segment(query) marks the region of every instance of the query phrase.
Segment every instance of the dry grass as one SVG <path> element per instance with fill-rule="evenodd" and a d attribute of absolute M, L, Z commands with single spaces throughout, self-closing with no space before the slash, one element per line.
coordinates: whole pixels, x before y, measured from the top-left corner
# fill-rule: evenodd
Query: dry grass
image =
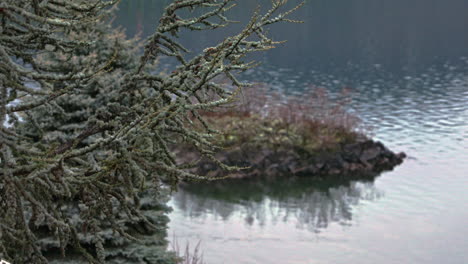
<path fill-rule="evenodd" d="M 346 111 L 346 107 L 351 103 L 350 90 L 345 87 L 335 100 L 331 100 L 327 90 L 323 88 L 312 86 L 305 90 L 299 95 L 292 95 L 286 96 L 276 92 L 272 92 L 264 85 L 258 85 L 255 87 L 246 89 L 241 99 L 239 106 L 240 112 L 249 113 L 260 113 L 263 118 L 270 119 L 280 119 L 284 124 L 295 125 L 302 125 L 308 123 L 317 123 L 328 127 L 339 128 L 343 128 L 350 131 L 354 131 L 358 129 L 360 123 L 360 119 Z"/>
<path fill-rule="evenodd" d="M 327 149 L 334 148 L 338 143 L 352 141 L 360 134 L 364 134 L 360 119 L 346 110 L 351 101 L 350 90 L 344 89 L 333 101 L 326 90 L 322 88 L 312 87 L 302 92 L 300 96 L 287 96 L 272 92 L 264 85 L 258 85 L 254 87 L 245 89 L 234 104 L 221 108 L 214 112 L 204 112 L 203 116 L 217 129 L 224 132 L 219 140 L 227 147 L 246 143 L 262 145 L 269 145 L 275 148 L 300 146 L 308 150 Z"/>
<path fill-rule="evenodd" d="M 172 243 L 171 242 L 172 247 L 172 251 L 178 256 L 180 260 L 177 264 L 204 264 L 203 257 L 203 253 L 200 249 L 201 242 L 200 240 L 192 250 L 188 241 L 186 244 L 186 246 L 181 248 L 179 244 L 178 239 L 174 236 Z"/>

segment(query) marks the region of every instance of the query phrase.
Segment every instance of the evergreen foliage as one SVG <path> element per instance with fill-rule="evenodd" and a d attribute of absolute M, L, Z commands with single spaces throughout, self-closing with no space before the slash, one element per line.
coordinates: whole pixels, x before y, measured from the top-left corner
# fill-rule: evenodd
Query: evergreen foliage
<path fill-rule="evenodd" d="M 249 85 L 239 81 L 234 74 L 255 66 L 254 62 L 244 62 L 245 56 L 252 52 L 268 50 L 278 44 L 267 35 L 265 26 L 279 22 L 297 22 L 287 18 L 300 5 L 280 13 L 287 0 L 273 0 L 271 8 L 261 15 L 257 10 L 242 31 L 195 56 L 187 56 L 188 50 L 176 40 L 182 30 L 210 30 L 229 26 L 232 22 L 225 14 L 235 6 L 235 0 L 177 0 L 168 5 L 154 33 L 142 46 L 144 53 L 138 54 L 140 42 L 136 39 L 126 39 L 121 31 L 113 29 L 107 24 L 117 0 L 1 0 L 0 8 L 0 257 L 18 263 L 46 263 L 55 258 L 47 251 L 60 249 L 62 255 L 79 256 L 77 261 L 122 263 L 126 261 L 154 263 L 166 263 L 175 257 L 166 252 L 164 239 L 166 222 L 164 201 L 167 182 L 172 187 L 183 178 L 209 179 L 187 172 L 198 162 L 179 163 L 172 147 L 182 144 L 193 146 L 203 157 L 211 160 L 227 171 L 235 169 L 218 162 L 214 155 L 218 148 L 215 140 L 217 132 L 206 123 L 199 113 L 230 102 L 241 88 Z M 169 75 L 161 73 L 154 67 L 161 56 L 171 57 L 178 61 L 177 69 Z M 219 75 L 229 79 L 233 85 L 225 86 L 214 81 Z M 146 247 L 133 248 L 138 244 Z"/>

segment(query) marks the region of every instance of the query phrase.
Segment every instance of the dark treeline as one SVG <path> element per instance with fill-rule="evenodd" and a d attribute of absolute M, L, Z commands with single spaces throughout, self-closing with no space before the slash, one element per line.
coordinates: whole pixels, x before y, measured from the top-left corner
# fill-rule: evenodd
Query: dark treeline
<path fill-rule="evenodd" d="M 263 59 L 269 63 L 283 67 L 306 69 L 321 67 L 347 67 L 351 64 L 358 64 L 364 67 L 372 67 L 377 63 L 392 71 L 425 69 L 429 65 L 449 61 L 454 61 L 463 56 L 468 56 L 466 48 L 468 44 L 466 10 L 468 10 L 468 1 L 460 0 L 441 1 L 437 0 L 398 0 L 392 1 L 378 0 L 345 1 L 333 0 L 312 0 L 295 15 L 306 22 L 292 31 L 287 26 L 281 25 L 272 30 L 272 34 L 281 39 L 288 40 L 288 44 L 267 54 Z M 124 0 L 121 4 L 116 23 L 123 25 L 131 35 L 142 29 L 144 34 L 149 34 L 159 19 L 158 14 L 154 10 L 162 9 L 170 0 L 155 0 L 151 1 L 135 0 Z M 222 29 L 216 34 L 209 35 L 203 34 L 187 34 L 183 41 L 195 51 L 236 31 L 234 26 L 228 30 Z M 247 21 L 253 9 L 260 3 L 270 1 L 264 0 L 249 1 L 245 0 L 240 8 L 233 9 L 230 15 L 240 21 Z"/>

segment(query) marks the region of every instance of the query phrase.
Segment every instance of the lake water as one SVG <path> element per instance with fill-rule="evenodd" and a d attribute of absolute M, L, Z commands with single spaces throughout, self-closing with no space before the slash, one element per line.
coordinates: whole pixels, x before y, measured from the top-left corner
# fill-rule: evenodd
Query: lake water
<path fill-rule="evenodd" d="M 245 74 L 244 78 L 267 83 L 273 88 L 288 93 L 297 93 L 311 85 L 326 87 L 332 94 L 344 87 L 351 88 L 354 101 L 350 110 L 357 112 L 366 124 L 373 127 L 373 136 L 393 150 L 406 152 L 409 156 L 402 165 L 370 182 L 319 182 L 306 179 L 285 180 L 269 182 L 249 181 L 219 182 L 213 185 L 194 185 L 175 193 L 170 203 L 174 210 L 170 215 L 170 235 L 174 234 L 182 245 L 187 241 L 193 246 L 200 241 L 206 263 L 321 263 L 382 263 L 435 263 L 459 264 L 468 263 L 468 33 L 468 1 L 464 0 L 312 0 L 294 16 L 306 21 L 300 25 L 280 25 L 271 28 L 271 33 L 280 40 L 287 39 L 287 43 L 273 51 L 254 57 L 264 63 L 258 68 Z M 155 27 L 166 1 L 127 0 L 121 3 L 117 22 L 125 26 L 130 35 L 140 29 L 147 36 Z M 236 32 L 238 26 L 224 31 L 197 35 L 188 33 L 182 40 L 194 51 L 213 45 L 227 34 Z M 237 20 L 246 21 L 257 3 L 267 4 L 271 1 L 243 0 L 231 13 Z"/>

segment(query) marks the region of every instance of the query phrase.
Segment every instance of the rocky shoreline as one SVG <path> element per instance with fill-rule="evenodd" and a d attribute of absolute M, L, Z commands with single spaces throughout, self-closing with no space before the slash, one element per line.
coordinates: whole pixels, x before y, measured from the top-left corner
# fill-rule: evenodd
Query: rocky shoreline
<path fill-rule="evenodd" d="M 332 150 L 320 150 L 312 153 L 303 149 L 296 147 L 289 149 L 274 150 L 267 148 L 259 148 L 246 145 L 223 151 L 217 154 L 217 158 L 222 162 L 231 166 L 237 166 L 247 168 L 231 175 L 231 177 L 236 178 L 267 176 L 283 176 L 316 177 L 322 178 L 334 176 L 353 178 L 374 177 L 384 171 L 391 170 L 396 166 L 402 163 L 406 156 L 403 152 L 399 153 L 395 153 L 390 150 L 381 143 L 367 138 L 364 138 L 352 143 L 343 143 L 338 145 Z M 212 177 L 221 177 L 227 173 L 222 170 L 213 161 L 203 160 L 193 172 Z"/>

